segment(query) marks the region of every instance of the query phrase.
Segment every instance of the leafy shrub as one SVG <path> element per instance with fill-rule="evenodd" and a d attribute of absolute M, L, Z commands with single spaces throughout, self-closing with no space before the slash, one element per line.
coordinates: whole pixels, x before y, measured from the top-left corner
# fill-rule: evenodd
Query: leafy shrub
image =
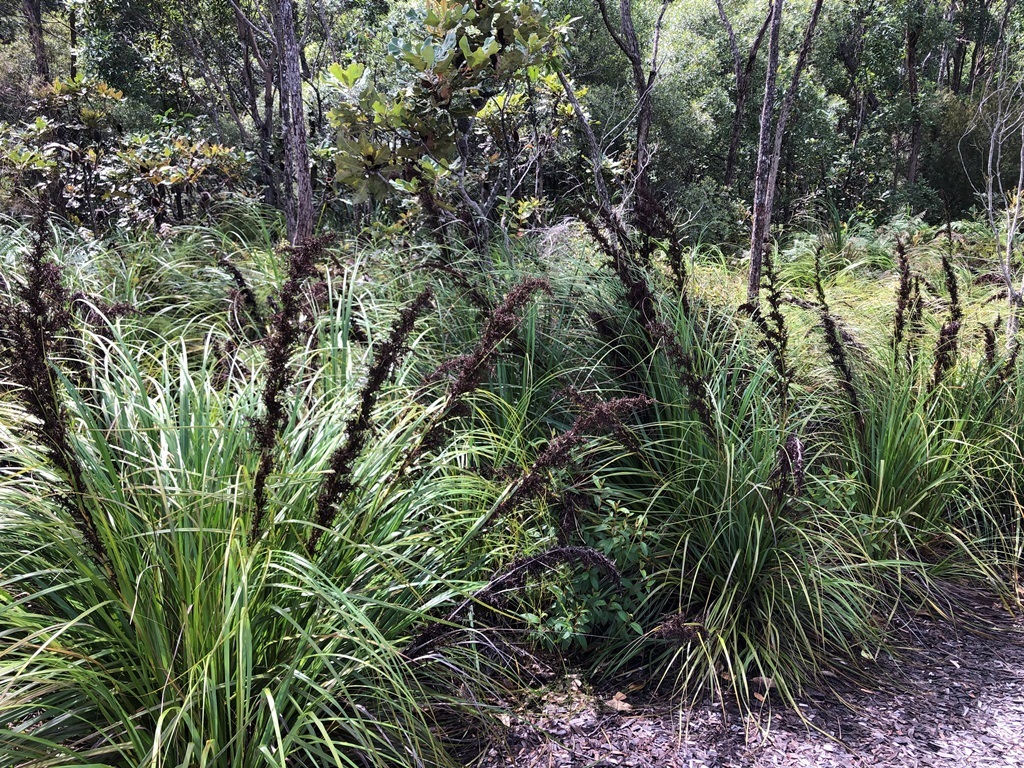
<path fill-rule="evenodd" d="M 117 112 L 124 95 L 101 82 L 80 76 L 72 81 L 56 81 L 43 89 L 31 108 L 35 119 L 17 126 L 0 124 L 0 194 L 15 211 L 28 215 L 42 197 L 55 213 L 91 228 L 112 224 L 122 227 L 145 226 L 159 228 L 162 224 L 181 223 L 200 218 L 232 191 L 246 188 L 244 153 L 204 139 L 199 121 L 185 122 L 157 116 L 152 130 L 137 134 L 122 129 Z"/>
<path fill-rule="evenodd" d="M 331 67 L 329 82 L 335 94 L 335 105 L 328 116 L 337 133 L 336 180 L 353 191 L 355 201 L 396 196 L 418 205 L 432 233 L 443 242 L 459 237 L 481 253 L 489 249 L 491 228 L 499 218 L 506 226 L 524 222 L 543 194 L 542 158 L 553 156 L 557 137 L 573 119 L 551 67 L 567 32 L 567 23 L 555 23 L 537 2 L 483 2 L 472 4 L 432 2 L 421 12 L 413 14 L 408 36 L 394 38 L 389 48 L 399 81 L 387 84 L 359 62 Z"/>
<path fill-rule="evenodd" d="M 3 462 L 0 471 L 0 681 L 0 765 L 139 764 L 262 764 L 267 760 L 313 765 L 458 765 L 456 733 L 471 741 L 490 720 L 489 706 L 518 674 L 509 664 L 510 647 L 493 628 L 507 613 L 502 600 L 527 588 L 526 578 L 564 562 L 613 570 L 606 559 L 582 547 L 545 548 L 523 559 L 490 528 L 519 505 L 546 495 L 549 478 L 601 425 L 602 404 L 595 404 L 565 433 L 549 440 L 519 477 L 483 476 L 466 411 L 452 405 L 477 394 L 540 280 L 513 289 L 485 326 L 479 347 L 442 370 L 457 377 L 439 397 L 415 396 L 402 355 L 429 303 L 429 292 L 397 312 L 391 298 L 369 294 L 357 267 L 318 268 L 323 242 L 293 251 L 267 327 L 266 358 L 225 333 L 217 317 L 202 311 L 189 323 L 166 326 L 162 336 L 138 312 L 122 316 L 90 298 L 91 327 L 76 328 L 60 268 L 46 256 L 37 233 L 21 276 L 12 274 L 2 308 L 5 375 Z M 362 313 L 397 318 L 386 338 L 352 325 Z"/>

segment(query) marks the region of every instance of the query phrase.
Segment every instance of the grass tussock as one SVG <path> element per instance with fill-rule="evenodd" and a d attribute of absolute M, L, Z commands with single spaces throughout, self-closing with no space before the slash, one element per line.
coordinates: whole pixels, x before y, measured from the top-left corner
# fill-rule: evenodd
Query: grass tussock
<path fill-rule="evenodd" d="M 86 257 L 72 234 L 43 224 L 0 233 L 3 379 L 0 399 L 0 765 L 264 765 L 413 766 L 466 764 L 513 693 L 533 681 L 531 655 L 550 651 L 607 682 L 643 663 L 655 688 L 692 697 L 719 694 L 754 707 L 766 680 L 791 705 L 809 684 L 872 673 L 871 661 L 890 646 L 895 618 L 924 608 L 951 614 L 944 583 L 991 588 L 1011 606 L 1019 584 L 1024 487 L 1024 411 L 1018 355 L 984 286 L 973 284 L 949 245 L 918 235 L 810 239 L 766 262 L 766 305 L 737 308 L 737 272 L 725 262 L 684 264 L 674 251 L 668 273 L 593 222 L 575 251 L 495 253 L 491 271 L 462 270 L 452 251 L 445 256 L 457 275 L 406 266 L 421 257 L 321 241 L 279 252 L 262 227 L 186 230 L 170 240 L 91 243 Z"/>

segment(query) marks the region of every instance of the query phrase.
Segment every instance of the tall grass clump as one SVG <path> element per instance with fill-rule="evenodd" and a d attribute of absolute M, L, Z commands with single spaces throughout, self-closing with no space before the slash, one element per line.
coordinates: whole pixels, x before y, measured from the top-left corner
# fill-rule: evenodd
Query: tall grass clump
<path fill-rule="evenodd" d="M 932 340 L 927 338 L 920 287 L 924 280 L 903 240 L 896 238 L 898 274 L 889 349 L 864 347 L 851 356 L 852 345 L 842 344 L 819 273 L 816 282 L 824 345 L 846 403 L 833 405 L 835 431 L 826 436 L 833 447 L 825 460 L 831 471 L 821 484 L 835 506 L 848 512 L 849 527 L 870 561 L 891 564 L 884 588 L 894 600 L 906 605 L 927 604 L 936 607 L 943 603 L 942 584 L 956 581 L 1001 588 L 992 539 L 978 533 L 991 527 L 992 510 L 971 475 L 987 464 L 995 435 L 990 419 L 1002 409 L 1003 394 L 992 388 L 998 377 L 985 366 L 983 353 L 974 364 L 960 345 L 963 316 L 959 284 L 949 252 L 942 255 L 941 263 L 947 294 L 938 332 Z"/>
<path fill-rule="evenodd" d="M 826 684 L 821 672 L 856 674 L 889 643 L 895 615 L 906 606 L 928 606 L 950 616 L 942 585 L 954 582 L 1003 589 L 1011 545 L 1007 536 L 995 542 L 994 491 L 1005 479 L 981 485 L 972 473 L 1010 463 L 991 459 L 994 446 L 1008 447 L 985 421 L 993 412 L 995 376 L 970 368 L 959 336 L 964 318 L 960 287 L 948 253 L 941 260 L 946 289 L 940 332 L 929 342 L 920 285 L 925 281 L 898 240 L 894 326 L 888 347 L 876 349 L 860 343 L 830 304 L 822 259 L 826 245 L 817 245 L 810 282 L 812 298 L 782 300 L 778 275 L 768 269 L 768 312 L 745 305 L 757 345 L 737 321 L 706 305 L 700 313 L 658 302 L 670 342 L 633 367 L 652 403 L 635 430 L 645 437 L 635 449 L 606 464 L 600 480 L 605 497 L 580 513 L 589 542 L 631 555 L 620 567 L 635 628 L 631 634 L 622 623 L 594 658 L 598 669 L 607 671 L 645 659 L 663 684 L 695 694 L 727 690 L 748 705 L 769 686 L 792 702 L 806 683 Z M 787 341 L 791 334 L 784 303 L 806 308 L 820 363 L 793 371 Z M 692 382 L 700 382 L 705 409 L 695 407 Z M 622 519 L 643 521 L 630 531 Z"/>
<path fill-rule="evenodd" d="M 387 381 L 400 360 L 392 357 L 375 378 L 372 359 L 386 354 L 379 344 L 369 352 L 373 397 L 369 403 L 358 358 L 335 376 L 296 377 L 309 396 L 282 399 L 273 467 L 265 475 L 265 512 L 257 507 L 256 482 L 265 446 L 251 439 L 255 411 L 266 390 L 266 362 L 249 378 L 218 381 L 214 335 L 198 350 L 171 335 L 157 343 L 131 333 L 132 318 L 118 319 L 99 333 L 70 326 L 60 270 L 36 245 L 4 300 L 4 342 L 8 349 L 40 338 L 26 364 L 5 364 L 3 465 L 0 489 L 0 765 L 10 765 L 456 765 L 450 745 L 472 731 L 491 680 L 483 671 L 491 662 L 464 646 L 409 655 L 402 651 L 432 608 L 461 599 L 476 583 L 445 578 L 443 555 L 425 523 L 472 517 L 479 504 L 457 467 L 434 466 L 415 487 L 397 490 L 393 474 L 414 424 Z M 357 461 L 332 461 L 366 425 L 345 420 L 354 397 L 363 401 L 356 413 L 374 412 L 377 431 L 360 448 Z M 341 277 L 330 304 L 341 305 L 356 280 L 352 273 Z M 249 536 L 258 514 L 275 525 L 264 536 Z M 354 477 L 346 495 L 323 478 Z M 322 363 L 335 348 L 309 350 Z M 306 548 L 310 530 L 320 534 L 319 546 Z M 332 348 L 348 339 L 334 327 Z"/>
<path fill-rule="evenodd" d="M 178 326 L 154 325 L 144 313 L 106 313 L 83 325 L 71 312 L 71 281 L 37 238 L 3 296 L 4 418 L 0 492 L 0 765 L 462 765 L 488 727 L 506 686 L 519 684 L 521 652 L 500 633 L 518 621 L 515 601 L 569 568 L 615 574 L 614 564 L 587 546 L 556 546 L 555 536 L 533 536 L 529 510 L 510 534 L 505 525 L 524 508 L 543 504 L 599 432 L 618 430 L 641 401 L 582 399 L 573 424 L 535 425 L 539 395 L 525 379 L 509 388 L 515 356 L 539 348 L 533 297 L 547 290 L 542 280 L 520 282 L 481 322 L 477 345 L 447 362 L 416 357 L 437 351 L 442 333 L 426 321 L 441 306 L 415 277 L 374 285 L 358 255 L 346 266 L 322 242 L 282 251 L 277 289 L 253 282 L 250 305 L 271 307 L 257 343 L 222 309 Z M 495 445 L 523 419 L 531 425 L 512 454 Z M 220 281 L 225 306 L 243 289 L 237 277 Z M 521 414 L 492 434 L 496 414 Z M 207 263 L 223 265 L 223 252 L 213 248 Z M 559 376 L 552 370 L 541 378 L 545 392 Z M 365 318 L 362 333 L 351 332 L 355 317 Z M 421 369 L 441 371 L 433 380 L 417 375 Z M 139 296 L 150 307 L 161 297 Z"/>
<path fill-rule="evenodd" d="M 848 529 L 843 516 L 812 495 L 805 477 L 816 473 L 820 447 L 805 448 L 806 432 L 817 415 L 815 405 L 789 403 L 787 361 L 759 355 L 761 344 L 713 307 L 687 312 L 664 305 L 666 326 L 686 357 L 654 354 L 645 362 L 644 388 L 651 403 L 634 426 L 639 445 L 608 462 L 599 478 L 611 499 L 581 513 L 595 545 L 624 535 L 612 518 L 643 521 L 617 550 L 634 554 L 631 562 L 621 563 L 626 606 L 635 619 L 632 629 L 623 626 L 594 654 L 595 667 L 604 674 L 646 660 L 658 686 L 692 696 L 728 692 L 748 707 L 771 686 L 791 702 L 803 685 L 880 643 L 885 630 L 876 619 L 884 613 L 876 583 L 878 577 Z M 784 354 L 785 320 L 778 306 L 767 319 L 775 349 Z M 687 380 L 677 373 L 681 358 L 694 365 L 689 381 L 702 381 L 704 408 L 697 408 Z"/>

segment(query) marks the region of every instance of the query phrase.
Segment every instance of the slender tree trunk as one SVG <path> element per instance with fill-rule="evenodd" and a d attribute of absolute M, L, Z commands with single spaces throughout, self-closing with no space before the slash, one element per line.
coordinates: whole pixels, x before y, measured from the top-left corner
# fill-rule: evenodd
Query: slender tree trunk
<path fill-rule="evenodd" d="M 912 26 L 907 30 L 906 55 L 907 81 L 912 115 L 911 138 L 907 170 L 907 183 L 912 184 L 916 183 L 918 172 L 919 159 L 923 137 L 923 129 L 920 111 L 920 94 L 918 72 L 918 43 L 920 39 L 921 28 L 919 19 L 915 19 Z"/>
<path fill-rule="evenodd" d="M 753 220 L 751 240 L 750 267 L 748 278 L 748 302 L 755 302 L 759 294 L 764 251 L 771 220 L 769 189 L 771 169 L 771 153 L 773 145 L 772 130 L 779 59 L 779 41 L 784 0 L 772 0 L 772 18 L 770 26 L 766 81 L 761 113 L 752 216 Z"/>
<path fill-rule="evenodd" d="M 748 84 L 744 83 L 742 90 L 737 89 L 730 135 L 730 141 L 727 154 L 724 184 L 727 188 L 731 188 L 735 181 L 739 149 L 741 142 L 743 115 L 749 90 Z"/>
<path fill-rule="evenodd" d="M 1019 52 L 1019 44 L 1008 36 L 1009 22 L 1016 0 L 1006 0 L 992 54 L 992 63 L 979 104 L 979 118 L 982 117 L 982 105 L 992 112 L 987 157 L 985 185 L 985 203 L 990 227 L 997 235 L 1000 265 L 1009 304 L 1006 325 L 1006 341 L 1008 354 L 1014 355 L 1018 352 L 1021 314 L 1024 309 L 1024 277 L 1015 287 L 1015 246 L 1024 227 L 1024 74 L 1015 51 Z M 1016 166 L 1016 179 L 1012 182 L 1012 153 L 1005 151 L 1016 143 L 1019 151 Z"/>
<path fill-rule="evenodd" d="M 776 117 L 774 112 L 779 53 L 779 38 L 784 0 L 775 0 L 769 42 L 769 58 L 765 94 L 762 107 L 751 239 L 751 262 L 748 283 L 748 302 L 755 302 L 759 294 L 763 258 L 772 221 L 778 173 L 788 119 L 795 105 L 800 79 L 808 61 L 816 28 L 824 0 L 816 0 L 806 27 L 790 82 Z"/>
<path fill-rule="evenodd" d="M 949 87 L 951 79 L 950 64 L 950 48 L 951 40 L 947 38 L 942 43 L 938 70 L 937 85 Z M 943 15 L 943 21 L 951 27 L 956 18 L 958 7 L 958 0 L 949 0 L 949 3 Z"/>
<path fill-rule="evenodd" d="M 67 10 L 67 15 L 69 30 L 69 40 L 70 54 L 69 71 L 70 79 L 73 80 L 77 77 L 78 72 L 77 67 L 77 46 L 78 42 L 77 31 L 77 9 L 73 3 L 69 3 Z"/>
<path fill-rule="evenodd" d="M 950 87 L 954 94 L 960 94 L 963 88 L 963 74 L 966 55 L 966 29 L 962 27 L 962 34 L 958 38 L 952 61 L 950 80 Z"/>
<path fill-rule="evenodd" d="M 261 50 L 260 39 L 253 27 L 240 10 L 236 8 L 236 19 L 241 49 L 243 107 L 257 131 L 256 150 L 259 167 L 264 186 L 263 197 L 266 205 L 276 208 L 281 207 L 277 176 L 275 172 L 274 129 L 275 80 L 276 74 L 273 64 L 272 47 L 268 53 Z M 261 96 L 263 106 L 260 110 Z"/>
<path fill-rule="evenodd" d="M 636 194 L 643 207 L 640 228 L 649 238 L 646 249 L 650 251 L 650 239 L 666 234 L 659 231 L 654 219 L 663 212 L 663 208 L 650 182 L 649 167 L 651 159 L 650 134 L 653 123 L 653 93 L 658 74 L 658 57 L 661 31 L 663 22 L 670 0 L 662 0 L 660 12 L 656 22 L 652 43 L 652 50 L 648 70 L 645 74 L 641 66 L 636 81 L 638 92 L 638 113 L 636 162 L 637 166 L 636 181 Z M 629 27 L 634 46 L 636 61 L 642 63 L 640 48 L 630 20 Z M 623 0 L 623 12 L 629 3 Z"/>
<path fill-rule="evenodd" d="M 767 188 L 767 211 L 769 226 L 772 217 L 779 165 L 788 120 L 795 105 L 800 79 L 809 57 L 817 24 L 824 0 L 816 0 L 808 22 L 788 89 L 781 105 L 774 130 L 774 137 L 770 170 Z"/>
<path fill-rule="evenodd" d="M 563 72 L 558 70 L 557 74 L 567 99 L 574 110 L 587 142 L 593 173 L 595 190 L 602 219 L 607 222 L 615 230 L 617 235 L 624 233 L 624 229 L 613 206 L 602 171 L 604 156 L 595 134 L 583 108 L 576 96 L 572 85 Z"/>
<path fill-rule="evenodd" d="M 651 96 L 655 63 L 652 63 L 652 76 L 650 80 L 644 70 L 639 43 L 632 20 L 632 0 L 620 0 L 620 18 L 622 33 L 622 38 L 626 45 L 626 53 L 630 63 L 634 78 L 634 85 L 637 95 L 637 142 L 636 157 L 638 176 L 638 183 L 645 183 L 643 171 L 649 162 L 648 149 L 649 137 L 652 120 L 652 101 Z"/>
<path fill-rule="evenodd" d="M 737 169 L 739 148 L 741 144 L 743 121 L 747 100 L 749 96 L 753 72 L 756 61 L 756 57 L 768 25 L 769 17 L 767 17 L 752 45 L 745 65 L 736 83 L 736 98 L 730 136 L 730 141 L 727 159 L 725 185 L 730 188 L 735 181 Z"/>
<path fill-rule="evenodd" d="M 867 117 L 867 92 L 861 81 L 861 74 L 865 41 L 867 8 L 862 3 L 856 9 L 851 20 L 851 29 L 838 46 L 838 54 L 848 74 L 845 98 L 849 107 L 849 113 L 840 117 L 837 126 L 837 130 L 846 134 L 851 140 L 854 150 L 856 148 Z"/>
<path fill-rule="evenodd" d="M 23 0 L 22 4 L 27 26 L 28 33 L 33 53 L 36 74 L 45 80 L 49 80 L 50 76 L 43 35 L 41 0 Z"/>
<path fill-rule="evenodd" d="M 1001 265 L 1009 303 L 1009 312 L 1006 327 L 1007 347 L 1012 354 L 1018 343 L 1021 309 L 1024 305 L 1024 279 L 1019 287 L 1014 286 L 1014 243 L 1021 228 L 1024 215 L 1024 121 L 1022 121 L 1019 133 L 1020 143 L 1020 155 L 1018 169 L 1018 177 L 1015 190 L 1005 197 L 1013 201 L 1006 211 L 1005 246 L 1002 254 Z"/>
<path fill-rule="evenodd" d="M 634 155 L 635 168 L 632 180 L 636 197 L 642 204 L 658 206 L 653 191 L 650 187 L 648 169 L 650 162 L 650 133 L 653 122 L 653 90 L 657 75 L 657 63 L 658 49 L 663 20 L 670 0 L 662 0 L 659 16 L 655 24 L 650 65 L 646 68 L 633 20 L 632 0 L 620 0 L 617 25 L 609 13 L 607 0 L 596 0 L 602 19 L 612 39 L 624 54 L 629 62 L 636 94 L 636 147 Z"/>
<path fill-rule="evenodd" d="M 985 55 L 985 42 L 989 29 L 989 10 L 992 0 L 980 0 L 977 16 L 979 20 L 975 32 L 968 83 L 968 92 L 973 95 L 975 89 L 981 81 L 980 74 L 984 65 Z"/>
<path fill-rule="evenodd" d="M 310 161 L 301 78 L 301 52 L 295 26 L 295 8 L 293 0 L 269 0 L 278 52 L 279 92 L 285 175 L 284 206 L 289 240 L 295 245 L 312 237 L 314 223 Z"/>
<path fill-rule="evenodd" d="M 724 181 L 725 187 L 732 187 L 735 179 L 739 148 L 741 143 L 743 120 L 747 99 L 749 95 L 752 75 L 758 53 L 771 19 L 771 11 L 767 14 L 763 23 L 751 44 L 745 62 L 740 54 L 737 37 L 727 14 L 722 0 L 716 0 L 719 16 L 726 30 L 733 61 L 734 87 L 733 101 L 734 106 Z"/>
<path fill-rule="evenodd" d="M 258 117 L 257 124 L 260 130 L 260 158 L 266 187 L 266 202 L 276 208 L 284 209 L 281 187 L 279 169 L 276 157 L 274 135 L 275 71 L 265 66 L 263 73 L 264 80 L 263 95 L 263 113 L 260 119 L 258 107 L 255 111 Z"/>

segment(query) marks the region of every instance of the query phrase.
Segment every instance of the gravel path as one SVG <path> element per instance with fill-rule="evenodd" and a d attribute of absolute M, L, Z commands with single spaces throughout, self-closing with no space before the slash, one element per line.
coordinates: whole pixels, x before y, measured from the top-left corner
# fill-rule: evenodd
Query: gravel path
<path fill-rule="evenodd" d="M 774 712 L 743 718 L 736 712 L 710 706 L 681 710 L 666 703 L 631 704 L 628 696 L 608 706 L 609 695 L 592 696 L 573 678 L 509 724 L 503 743 L 493 744 L 478 764 L 481 768 L 596 768 L 603 766 L 678 768 L 964 768 L 1024 768 L 1024 631 L 1018 626 L 987 636 L 957 634 L 948 624 L 928 623 L 908 639 L 918 650 L 907 651 L 883 666 L 886 690 L 851 688 L 843 692 L 846 707 L 809 695 L 800 711 L 817 730 L 809 728 L 794 712 L 776 706 Z"/>

